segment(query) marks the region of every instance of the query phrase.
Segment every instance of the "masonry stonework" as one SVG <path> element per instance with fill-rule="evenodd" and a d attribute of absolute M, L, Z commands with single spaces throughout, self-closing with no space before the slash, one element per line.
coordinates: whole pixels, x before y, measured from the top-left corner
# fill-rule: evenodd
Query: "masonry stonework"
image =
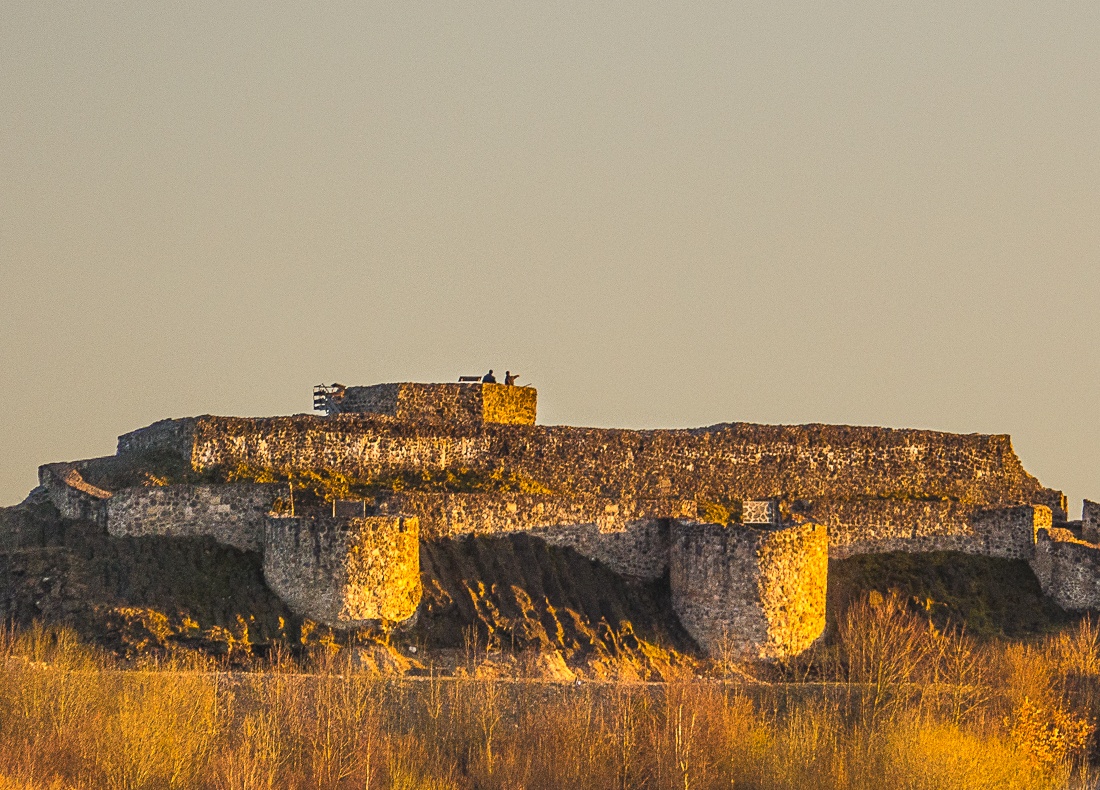
<path fill-rule="evenodd" d="M 400 383 L 347 388 L 339 407 L 342 413 L 356 412 L 382 415 L 404 422 L 412 422 L 422 425 L 477 425 L 489 423 L 534 425 L 536 419 L 537 393 L 535 388 L 475 383 L 457 385 L 451 384 L 432 384 Z"/>
<path fill-rule="evenodd" d="M 1027 559 L 1031 557 L 1036 529 L 1051 525 L 1051 509 L 1043 505 L 994 508 L 979 505 L 942 502 L 864 500 L 841 502 L 825 502 L 812 510 L 813 517 L 828 528 L 830 537 L 830 557 L 840 559 L 855 555 L 898 551 L 925 552 L 949 550 L 1004 558 Z"/>
<path fill-rule="evenodd" d="M 673 605 L 686 629 L 704 649 L 713 654 L 727 653 L 768 659 L 797 654 L 811 645 L 823 632 L 825 624 L 825 601 L 828 567 L 828 541 L 825 527 L 811 523 L 776 529 L 724 526 L 693 523 L 682 525 L 673 536 L 670 565 Z"/>
<path fill-rule="evenodd" d="M 410 492 L 379 495 L 373 506 L 377 513 L 414 515 L 419 517 L 422 535 L 426 540 L 472 534 L 495 534 L 535 530 L 572 525 L 591 525 L 604 532 L 617 532 L 631 522 L 648 519 L 695 518 L 697 510 L 694 500 L 672 499 L 620 499 L 594 496 L 582 497 L 504 493 L 437 493 Z"/>
<path fill-rule="evenodd" d="M 182 447 L 173 431 L 159 430 L 172 438 L 166 449 L 181 452 L 198 471 L 242 465 L 280 470 L 329 468 L 351 476 L 369 478 L 390 473 L 428 469 L 506 470 L 561 495 L 636 498 L 672 497 L 721 501 L 778 498 L 793 501 L 880 499 L 884 501 L 933 499 L 983 505 L 1044 504 L 1065 519 L 1064 495 L 1042 486 L 1022 468 L 1007 436 L 957 435 L 925 431 L 837 426 L 760 426 L 734 423 L 693 430 L 637 431 L 525 425 L 420 425 L 367 414 L 343 414 L 330 418 L 303 416 L 256 419 L 204 417 L 191 422 L 191 450 Z M 147 439 L 120 441 L 120 447 L 150 443 Z"/>
<path fill-rule="evenodd" d="M 379 622 L 399 623 L 415 615 L 422 593 L 419 565 L 418 519 L 384 516 L 344 519 L 321 517 L 271 516 L 265 524 L 264 574 L 268 585 L 296 613 L 337 628 L 353 628 Z"/>
<path fill-rule="evenodd" d="M 1100 610 L 1100 546 L 1073 538 L 1071 534 L 1051 535 L 1052 531 L 1044 530 L 1039 533 L 1031 565 L 1045 594 L 1050 596 L 1061 608 L 1069 610 Z"/>
<path fill-rule="evenodd" d="M 111 492 L 101 489 L 86 482 L 76 467 L 71 464 L 48 464 L 39 467 L 39 480 L 41 486 L 62 516 L 69 519 L 92 521 L 104 525 L 105 507 L 112 496 Z"/>
<path fill-rule="evenodd" d="M 189 463 L 191 462 L 197 423 L 204 418 L 182 418 L 178 419 L 165 419 L 118 437 L 118 454 L 137 455 L 153 453 L 163 453 L 176 456 Z"/>
<path fill-rule="evenodd" d="M 288 497 L 289 489 L 283 484 L 218 484 L 139 487 L 123 489 L 113 495 L 107 504 L 107 526 L 109 534 L 116 537 L 131 537 L 158 535 L 173 537 L 212 536 L 220 542 L 246 551 L 262 551 L 264 547 L 264 525 L 276 499 Z"/>
<path fill-rule="evenodd" d="M 535 425 L 536 390 L 502 385 L 406 383 L 347 388 L 338 415 L 259 418 L 201 417 L 162 421 L 120 437 L 114 464 L 119 470 L 169 458 L 191 470 L 191 479 L 217 480 L 242 467 L 285 478 L 290 472 L 337 472 L 368 488 L 390 480 L 445 480 L 506 481 L 533 495 L 504 490 L 459 493 L 409 490 L 332 503 L 331 514 L 271 512 L 277 499 L 287 503 L 289 490 L 275 484 L 197 484 L 99 489 L 82 478 L 97 462 L 42 467 L 42 490 L 68 518 L 99 519 L 112 535 L 210 536 L 241 549 L 262 552 L 266 583 L 299 615 L 342 628 L 414 618 L 421 595 L 419 541 L 446 541 L 466 536 L 524 532 L 554 545 L 567 546 L 623 576 L 651 582 L 668 576 L 674 608 L 688 631 L 705 650 L 773 658 L 799 653 L 823 632 L 828 559 L 890 551 L 954 551 L 1030 560 L 1047 593 L 1066 608 L 1100 608 L 1100 506 L 1086 503 L 1080 538 L 1064 527 L 1066 499 L 1025 472 L 1007 437 L 827 425 L 767 426 L 732 423 L 691 430 L 625 430 Z M 707 524 L 701 513 L 714 514 L 734 514 L 728 524 Z"/>
<path fill-rule="evenodd" d="M 1086 499 L 1083 503 L 1082 516 L 1082 535 L 1085 540 L 1094 543 L 1100 543 L 1100 504 Z"/>

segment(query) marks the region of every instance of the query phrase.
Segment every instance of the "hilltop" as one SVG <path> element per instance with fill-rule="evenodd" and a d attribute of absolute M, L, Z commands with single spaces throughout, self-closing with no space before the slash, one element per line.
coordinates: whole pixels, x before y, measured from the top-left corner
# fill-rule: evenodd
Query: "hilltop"
<path fill-rule="evenodd" d="M 439 654 L 492 645 L 511 652 L 558 653 L 575 664 L 600 665 L 628 653 L 649 673 L 674 656 L 769 658 L 794 657 L 825 636 L 827 621 L 865 589 L 899 589 L 938 623 L 964 622 L 977 634 L 1019 636 L 1048 629 L 1100 604 L 1098 509 L 1087 502 L 1083 522 L 1067 522 L 1065 497 L 1028 475 L 1006 436 L 824 425 L 770 426 L 731 423 L 690 430 L 637 431 L 538 425 L 535 389 L 478 383 L 318 388 L 320 414 L 264 418 L 199 417 L 162 421 L 120 437 L 115 456 L 44 465 L 36 488 L 21 505 L 0 511 L 0 616 L 21 623 L 39 620 L 72 624 L 85 636 L 127 654 L 190 645 L 245 656 L 283 645 L 371 640 Z"/>

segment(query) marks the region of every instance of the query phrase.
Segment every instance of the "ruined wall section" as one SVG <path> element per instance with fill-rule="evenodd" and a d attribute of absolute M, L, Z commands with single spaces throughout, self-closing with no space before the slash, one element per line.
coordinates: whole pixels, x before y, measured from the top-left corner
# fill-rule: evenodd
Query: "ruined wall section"
<path fill-rule="evenodd" d="M 1085 540 L 1092 543 L 1100 543 L 1100 504 L 1086 499 L 1083 503 L 1082 514 L 1082 534 Z"/>
<path fill-rule="evenodd" d="M 345 412 L 358 412 L 378 414 L 396 418 L 398 414 L 398 400 L 401 384 L 391 383 L 368 386 L 355 386 L 346 388 L 343 400 L 339 404 L 340 409 Z"/>
<path fill-rule="evenodd" d="M 534 425 L 537 417 L 537 392 L 535 388 L 527 386 L 509 386 L 497 384 L 481 385 L 482 401 L 482 415 L 485 423 L 512 425 Z"/>
<path fill-rule="evenodd" d="M 986 556 L 1020 559 L 1031 559 L 1036 531 L 1052 525 L 1051 509 L 1042 505 L 999 508 L 935 501 L 864 500 L 815 503 L 812 513 L 813 519 L 828 527 L 830 539 L 830 557 L 840 559 L 856 555 L 899 551 L 913 553 L 950 550 Z"/>
<path fill-rule="evenodd" d="M 216 419 L 207 417 L 167 419 L 156 422 L 149 426 L 119 436 L 117 451 L 120 455 L 155 454 L 165 453 L 176 457 L 191 463 L 196 436 L 196 429 L 203 420 Z"/>
<path fill-rule="evenodd" d="M 471 428 L 434 431 L 422 426 L 397 422 L 382 416 L 359 414 L 342 414 L 329 418 L 305 416 L 265 418 L 201 418 L 196 426 L 192 457 L 194 470 L 201 472 L 221 467 L 231 468 L 239 464 L 282 471 L 330 468 L 355 477 L 366 477 L 395 472 L 485 467 L 489 462 L 491 450 L 487 436 Z"/>
<path fill-rule="evenodd" d="M 540 495 L 498 494 L 443 494 L 407 493 L 380 497 L 374 505 L 375 513 L 413 515 L 419 519 L 422 539 L 430 540 L 469 535 L 485 535 L 526 532 L 554 545 L 567 546 L 623 575 L 646 580 L 661 579 L 668 567 L 669 520 L 696 517 L 696 503 L 692 500 L 617 500 L 595 497 L 570 498 Z"/>
<path fill-rule="evenodd" d="M 1100 546 L 1076 539 L 1066 530 L 1044 530 L 1039 533 L 1031 566 L 1045 594 L 1051 597 L 1058 605 L 1067 610 L 1100 610 Z"/>
<path fill-rule="evenodd" d="M 388 416 L 398 421 L 437 426 L 478 425 L 485 423 L 519 424 L 534 425 L 537 411 L 537 393 L 535 388 L 475 383 L 460 384 L 446 383 L 431 384 L 415 383 L 396 383 L 347 388 L 340 406 L 342 412 L 360 412 Z"/>
<path fill-rule="evenodd" d="M 74 464 L 56 463 L 43 465 L 39 469 L 39 477 L 40 485 L 62 516 L 69 519 L 91 521 L 101 525 L 105 525 L 106 506 L 113 493 L 87 483 Z"/>
<path fill-rule="evenodd" d="M 660 499 L 625 500 L 600 497 L 572 497 L 502 493 L 432 493 L 409 492 L 382 495 L 376 498 L 373 507 L 378 515 L 413 515 L 419 518 L 421 535 L 426 540 L 473 534 L 493 534 L 538 530 L 573 525 L 590 525 L 604 532 L 619 532 L 632 522 L 649 519 L 692 518 L 696 517 L 696 503 L 692 500 Z"/>
<path fill-rule="evenodd" d="M 935 499 L 984 504 L 1046 504 L 1054 509 L 1064 508 L 1062 493 L 1046 489 L 1022 468 L 1007 436 L 961 435 L 924 431 L 838 426 L 772 426 L 729 424 L 687 431 L 674 430 L 632 431 L 562 427 L 504 429 L 487 425 L 493 456 L 537 482 L 567 490 L 608 495 L 694 497 L 719 501 L 776 498 L 791 500 L 846 499 Z"/>
<path fill-rule="evenodd" d="M 688 632 L 711 656 L 747 656 L 769 659 L 799 654 L 811 645 L 824 631 L 828 559 L 828 541 L 825 527 L 812 523 L 776 529 L 759 529 L 692 523 L 678 525 L 673 533 L 670 563 L 670 576 L 674 609 Z"/>
<path fill-rule="evenodd" d="M 668 519 L 644 519 L 627 522 L 619 528 L 607 531 L 601 529 L 595 524 L 576 524 L 532 530 L 530 534 L 552 545 L 569 547 L 581 555 L 596 561 L 619 575 L 643 581 L 655 581 L 661 579 L 669 569 L 670 533 L 676 526 Z"/>
<path fill-rule="evenodd" d="M 296 614 L 339 628 L 355 628 L 381 621 L 400 622 L 414 616 L 422 594 L 419 565 L 418 521 L 414 518 L 383 516 L 345 519 L 271 516 L 267 521 L 265 530 L 264 575 L 268 585 Z"/>
<path fill-rule="evenodd" d="M 200 418 L 196 429 L 193 462 L 197 470 L 243 463 L 277 469 L 312 469 L 327 467 L 358 477 L 419 469 L 507 469 L 559 494 L 634 499 L 654 497 L 695 498 L 723 501 L 780 497 L 789 500 L 941 500 L 984 505 L 1045 504 L 1064 519 L 1064 498 L 1060 492 L 1045 488 L 1022 468 L 1007 436 L 961 435 L 924 431 L 838 426 L 768 426 L 729 424 L 694 430 L 637 431 L 513 425 L 433 427 L 402 423 L 384 417 L 346 414 L 327 419 L 304 416 L 266 419 Z"/>
<path fill-rule="evenodd" d="M 289 497 L 289 487 L 279 484 L 233 484 L 223 485 L 201 484 L 126 488 L 116 492 L 107 505 L 106 523 L 109 534 L 115 537 L 160 536 L 175 537 L 211 536 L 219 542 L 246 551 L 262 551 L 265 521 L 276 499 Z"/>

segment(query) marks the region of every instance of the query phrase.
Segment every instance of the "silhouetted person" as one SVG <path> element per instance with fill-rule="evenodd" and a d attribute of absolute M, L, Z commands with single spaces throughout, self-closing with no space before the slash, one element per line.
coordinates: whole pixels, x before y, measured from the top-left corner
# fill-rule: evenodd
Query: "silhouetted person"
<path fill-rule="evenodd" d="M 518 378 L 518 374 L 511 374 L 510 371 L 506 371 L 505 382 L 505 386 L 514 386 L 516 381 Z"/>
<path fill-rule="evenodd" d="M 482 383 L 498 383 L 494 375 L 493 376 L 493 371 L 491 368 L 486 375 L 481 379 Z"/>

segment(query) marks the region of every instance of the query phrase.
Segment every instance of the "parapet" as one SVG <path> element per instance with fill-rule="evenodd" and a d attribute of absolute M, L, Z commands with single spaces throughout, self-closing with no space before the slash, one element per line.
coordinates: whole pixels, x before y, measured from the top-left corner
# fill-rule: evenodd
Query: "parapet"
<path fill-rule="evenodd" d="M 394 383 L 346 388 L 338 407 L 341 413 L 355 412 L 385 415 L 403 422 L 413 422 L 428 425 L 450 424 L 477 425 L 488 423 L 530 425 L 535 424 L 537 407 L 537 392 L 533 387 L 475 383 Z"/>

